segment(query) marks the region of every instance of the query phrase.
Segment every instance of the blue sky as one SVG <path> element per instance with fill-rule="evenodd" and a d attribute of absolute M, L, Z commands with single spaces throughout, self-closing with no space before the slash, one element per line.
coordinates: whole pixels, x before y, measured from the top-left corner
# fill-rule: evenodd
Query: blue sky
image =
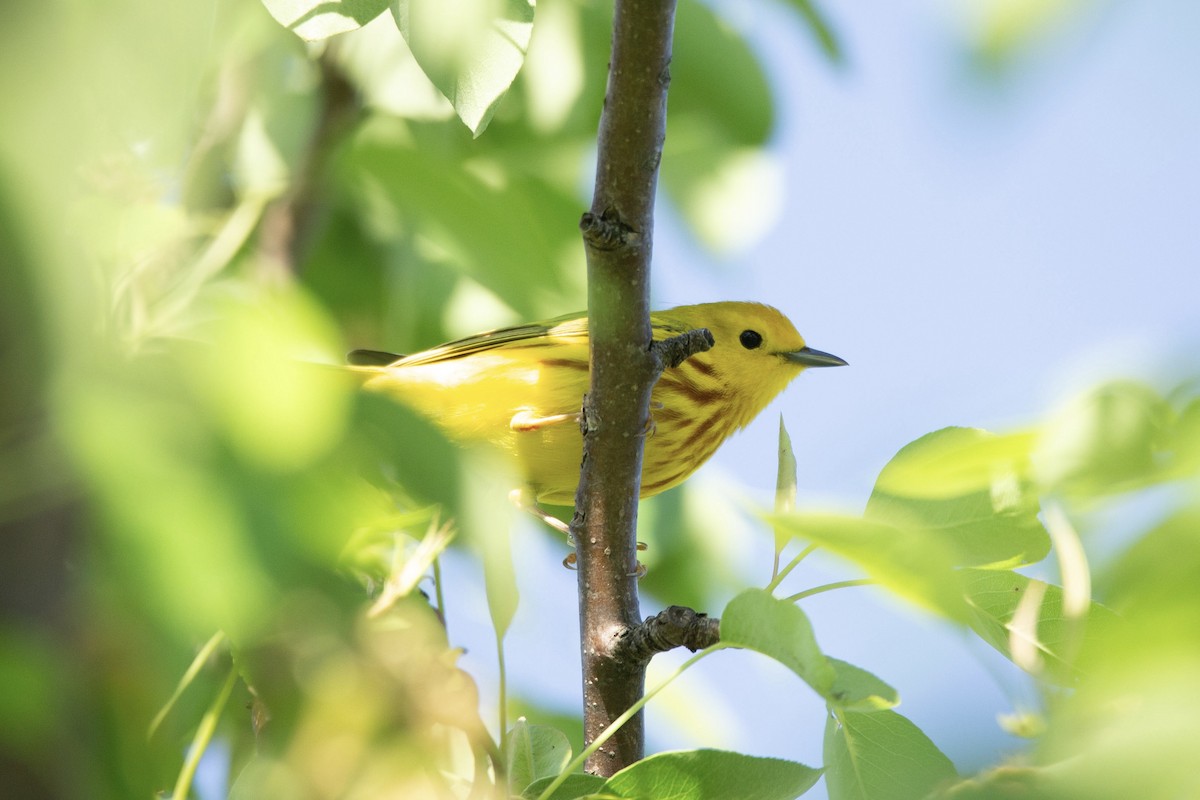
<path fill-rule="evenodd" d="M 656 294 L 663 306 L 725 298 L 766 300 L 787 312 L 813 346 L 844 356 L 852 366 L 806 374 L 695 477 L 735 508 L 747 498 L 767 504 L 774 484 L 776 420 L 782 412 L 797 447 L 801 505 L 860 511 L 880 467 L 904 443 L 947 424 L 1002 429 L 1035 419 L 1081 389 L 1114 375 L 1142 377 L 1165 385 L 1200 372 L 1200 53 L 1200 5 L 1146 0 L 1136 3 L 1099 3 L 1070 29 L 1042 43 L 1008 80 L 988 87 L 967 81 L 948 3 L 824 4 L 846 43 L 850 63 L 831 69 L 810 44 L 806 32 L 779 7 L 733 4 L 774 78 L 781 118 L 774 149 L 787 189 L 778 224 L 749 250 L 721 263 L 706 257 L 682 235 L 669 208 L 661 212 L 656 250 Z M 901 690 L 902 712 L 917 722 L 962 770 L 982 767 L 1021 744 L 998 729 L 996 715 L 1037 700 L 1017 671 L 988 648 L 870 589 L 850 589 L 805 601 L 824 649 L 872 670 Z M 651 749 L 715 745 L 820 764 L 823 707 L 793 675 L 748 653 L 722 653 L 698 668 L 650 710 Z M 578 663 L 570 636 L 548 646 L 545 631 L 575 630 L 574 579 L 556 566 L 562 553 L 523 526 L 514 536 L 523 606 L 509 640 L 515 688 L 534 689 L 569 709 L 578 702 Z M 467 667 L 478 676 L 495 674 L 480 585 L 450 608 L 452 637 L 468 644 Z M 772 549 L 768 531 L 748 526 L 730 553 L 751 586 L 764 583 Z M 803 569 L 803 586 L 853 576 L 849 567 L 821 559 Z M 460 588 L 479 581 L 467 566 L 450 563 L 446 576 Z M 683 658 L 673 654 L 655 663 L 659 672 Z M 694 719 L 696 697 L 710 705 Z"/>

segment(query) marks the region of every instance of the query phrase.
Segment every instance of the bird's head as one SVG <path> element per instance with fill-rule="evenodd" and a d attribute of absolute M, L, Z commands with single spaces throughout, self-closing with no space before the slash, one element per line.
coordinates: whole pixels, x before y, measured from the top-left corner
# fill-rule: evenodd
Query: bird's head
<path fill-rule="evenodd" d="M 759 412 L 803 370 L 810 367 L 844 366 L 848 363 L 839 357 L 809 347 L 788 318 L 775 308 L 758 303 L 728 301 L 680 307 L 664 313 L 689 328 L 706 328 L 712 333 L 715 343 L 709 352 L 694 356 L 716 372 L 720 382 L 736 391 L 747 402 L 746 412 L 750 418 Z"/>

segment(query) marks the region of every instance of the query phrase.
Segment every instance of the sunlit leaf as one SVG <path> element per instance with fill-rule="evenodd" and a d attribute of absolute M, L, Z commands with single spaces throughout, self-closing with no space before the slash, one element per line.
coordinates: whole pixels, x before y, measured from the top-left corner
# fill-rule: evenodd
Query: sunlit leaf
<path fill-rule="evenodd" d="M 620 771 L 606 782 L 600 791 L 621 798 L 654 798 L 658 800 L 728 800 L 735 797 L 741 800 L 793 800 L 813 786 L 821 775 L 821 770 L 783 759 L 764 758 L 717 750 L 698 750 L 659 753 L 652 755 Z"/>
<path fill-rule="evenodd" d="M 808 618 L 796 604 L 775 598 L 763 590 L 751 589 L 741 593 L 729 603 L 721 614 L 720 631 L 722 644 L 754 650 L 770 657 L 792 670 L 822 696 L 828 696 L 834 684 L 835 671 L 817 644 Z"/>
<path fill-rule="evenodd" d="M 876 582 L 917 604 L 955 620 L 966 621 L 967 611 L 962 598 L 960 578 L 954 570 L 958 554 L 944 540 L 920 529 L 903 529 L 866 519 L 828 514 L 796 513 L 770 517 L 772 522 L 801 540 L 811 542 L 858 565 Z"/>
<path fill-rule="evenodd" d="M 264 4 L 273 17 L 282 25 L 306 40 L 319 40 L 362 27 L 387 9 L 389 0 L 263 0 Z"/>
<path fill-rule="evenodd" d="M 1051 540 L 1037 517 L 1039 504 L 1027 477 L 1032 434 L 1018 434 L 999 437 L 983 431 L 966 428 L 945 428 L 920 438 L 902 448 L 880 472 L 863 517 L 910 531 L 921 531 L 943 542 L 954 554 L 955 565 L 979 567 L 1010 568 L 1040 561 L 1048 554 Z"/>
<path fill-rule="evenodd" d="M 1020 431 L 1004 435 L 997 435 L 977 428 L 947 427 L 918 438 L 901 449 L 880 472 L 875 487 L 876 492 L 910 498 L 929 499 L 952 498 L 981 491 L 992 491 L 996 484 L 1025 480 L 1029 475 L 1031 454 L 1036 442 L 1036 431 Z"/>
<path fill-rule="evenodd" d="M 391 0 L 391 9 L 398 26 L 422 70 L 452 104 L 463 123 L 477 136 L 488 126 L 498 104 L 521 68 L 530 40 L 534 15 L 534 0 Z"/>
<path fill-rule="evenodd" d="M 965 589 L 972 609 L 971 627 L 989 644 L 1010 658 L 1014 658 L 1014 648 L 1030 648 L 1037 653 L 1036 670 L 1043 670 L 1057 680 L 1064 681 L 1072 679 L 1075 660 L 1084 646 L 1086 636 L 1096 636 L 1109 627 L 1119 623 L 1112 611 L 1096 602 L 1091 604 L 1085 617 L 1073 620 L 1064 616 L 1062 588 L 1028 578 L 1015 572 L 965 569 L 963 573 Z M 1031 624 L 1023 624 L 1015 619 L 1032 586 L 1040 593 L 1035 597 L 1036 605 L 1031 611 Z M 1020 665 L 1029 669 L 1029 664 L 1018 658 Z"/>
<path fill-rule="evenodd" d="M 884 710 L 876 713 L 839 712 L 829 716 L 826 725 L 824 744 L 826 780 L 831 800 L 905 800 L 923 798 L 940 783 L 954 777 L 956 773 L 952 763 L 916 725 L 896 712 Z"/>

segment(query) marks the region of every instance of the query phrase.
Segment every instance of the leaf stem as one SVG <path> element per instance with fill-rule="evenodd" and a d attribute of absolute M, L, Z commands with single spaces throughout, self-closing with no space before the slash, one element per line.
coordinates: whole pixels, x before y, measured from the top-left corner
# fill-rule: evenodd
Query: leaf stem
<path fill-rule="evenodd" d="M 797 593 L 784 598 L 784 601 L 793 603 L 805 598 L 822 593 L 842 588 L 866 585 L 872 585 L 876 581 L 869 579 L 854 579 L 820 585 Z"/>
<path fill-rule="evenodd" d="M 543 790 L 537 800 L 546 800 L 575 772 L 624 724 L 633 717 L 654 697 L 682 674 L 686 670 L 703 658 L 730 645 L 718 642 L 694 655 L 678 667 L 668 676 L 620 715 L 568 764 L 556 779 Z"/>
<path fill-rule="evenodd" d="M 148 728 L 147 739 L 152 738 L 168 714 L 217 648 L 225 639 L 224 631 L 217 631 L 205 644 L 197 654 L 179 681 L 172 695 L 154 717 Z"/>
<path fill-rule="evenodd" d="M 189 794 L 193 778 L 200 762 L 210 743 L 221 714 L 238 680 L 237 664 L 231 664 L 224 683 L 213 702 L 207 710 L 201 720 L 196 732 L 186 760 L 180 772 L 171 796 L 175 800 L 186 800 Z"/>
<path fill-rule="evenodd" d="M 773 592 L 786 577 L 798 566 L 800 562 L 818 547 L 814 544 L 810 544 L 789 562 L 787 566 L 777 572 L 765 589 L 769 592 Z"/>

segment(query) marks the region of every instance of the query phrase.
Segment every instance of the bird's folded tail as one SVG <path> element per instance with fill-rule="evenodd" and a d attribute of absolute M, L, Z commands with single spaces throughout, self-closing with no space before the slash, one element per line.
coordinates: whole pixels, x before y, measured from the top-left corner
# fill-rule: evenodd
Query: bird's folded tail
<path fill-rule="evenodd" d="M 382 351 L 366 349 L 354 349 L 347 354 L 347 363 L 352 366 L 379 367 L 388 366 L 405 357 L 403 355 Z"/>

